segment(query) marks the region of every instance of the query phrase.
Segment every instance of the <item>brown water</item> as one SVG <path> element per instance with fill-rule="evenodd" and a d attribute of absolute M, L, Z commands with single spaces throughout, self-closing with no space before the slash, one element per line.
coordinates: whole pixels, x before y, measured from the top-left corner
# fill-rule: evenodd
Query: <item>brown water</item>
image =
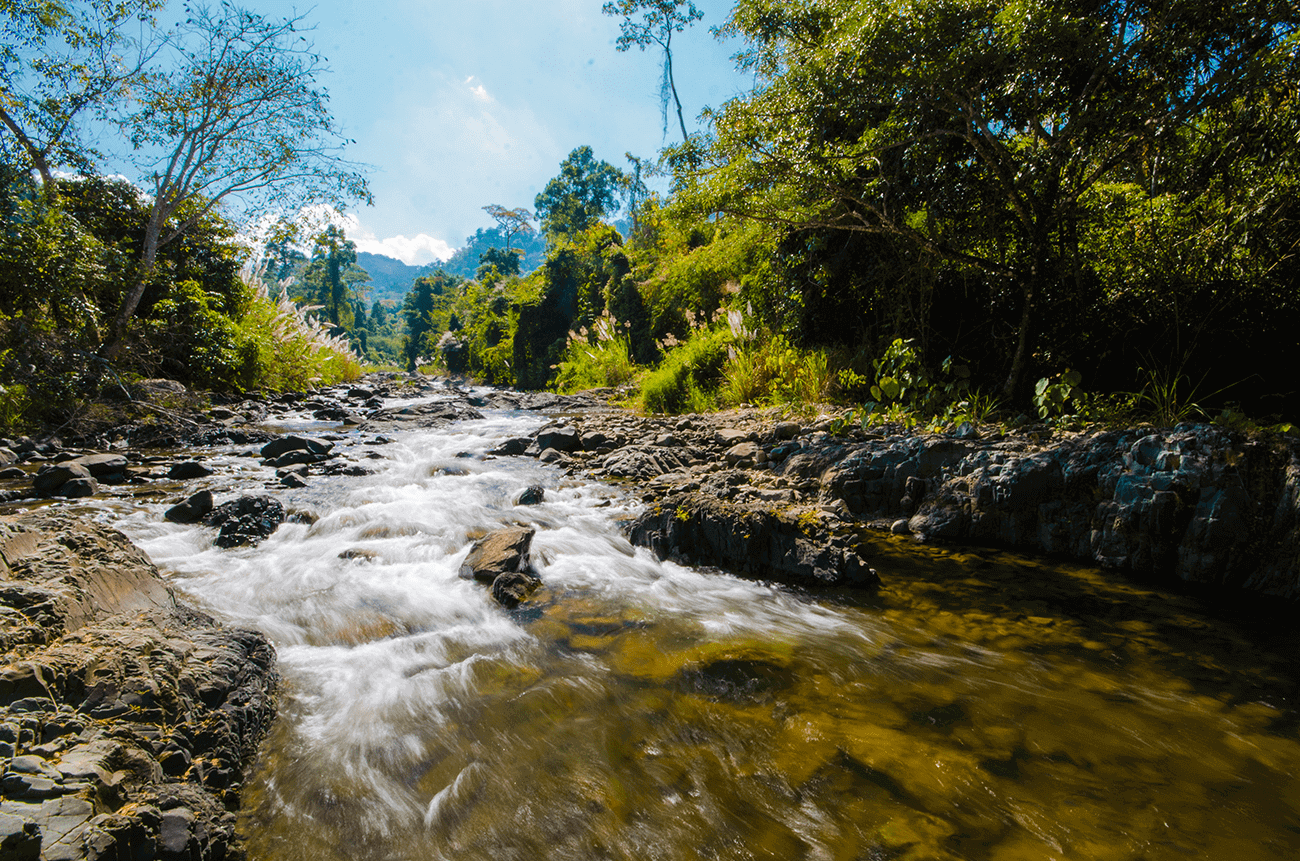
<path fill-rule="evenodd" d="M 887 584 L 878 594 L 797 594 L 655 561 L 620 539 L 614 518 L 633 510 L 615 491 L 566 481 L 531 460 L 472 461 L 465 477 L 438 471 L 457 453 L 519 429 L 514 417 L 440 436 L 409 437 L 386 475 L 316 491 L 315 505 L 331 512 L 313 527 L 286 527 L 258 551 L 218 552 L 159 526 L 145 546 L 206 604 L 270 632 L 280 647 L 288 694 L 245 805 L 251 857 L 262 859 L 1014 859 L 1279 859 L 1300 857 L 1300 721 L 1296 713 L 1297 636 L 1279 625 L 1253 626 L 1196 600 L 1083 568 L 988 551 L 939 550 L 881 536 L 873 561 Z M 540 528 L 534 547 L 548 590 L 525 610 L 508 615 L 454 573 L 472 533 L 518 519 Z M 549 482 L 548 503 L 523 513 L 505 503 L 518 486 Z M 381 558 L 367 564 L 337 560 L 342 547 L 372 548 Z"/>

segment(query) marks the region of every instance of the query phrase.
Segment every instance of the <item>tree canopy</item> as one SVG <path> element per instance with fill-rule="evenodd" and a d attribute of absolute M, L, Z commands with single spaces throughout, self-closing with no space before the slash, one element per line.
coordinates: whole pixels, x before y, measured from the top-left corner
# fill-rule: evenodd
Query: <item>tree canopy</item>
<path fill-rule="evenodd" d="M 537 215 L 548 235 L 572 235 L 582 231 L 603 217 L 617 210 L 619 196 L 623 183 L 623 173 L 617 168 L 604 161 L 597 161 L 590 146 L 581 146 L 574 149 L 560 165 L 560 173 L 549 181 L 534 203 Z"/>

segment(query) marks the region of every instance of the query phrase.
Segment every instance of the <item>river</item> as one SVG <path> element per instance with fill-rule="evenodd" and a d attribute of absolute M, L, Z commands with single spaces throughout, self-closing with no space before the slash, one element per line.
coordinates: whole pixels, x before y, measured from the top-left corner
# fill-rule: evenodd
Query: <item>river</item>
<path fill-rule="evenodd" d="M 111 516 L 192 600 L 227 621 L 265 631 L 278 648 L 284 682 L 280 715 L 244 799 L 250 857 L 260 859 L 768 859 L 1276 859 L 1300 857 L 1300 726 L 1296 712 L 1297 636 L 1281 627 L 1254 628 L 1196 599 L 1074 567 L 985 550 L 927 548 L 881 536 L 873 563 L 886 582 L 878 593 L 800 593 L 659 561 L 628 544 L 619 527 L 639 506 L 620 489 L 573 479 L 533 459 L 485 456 L 502 438 L 530 433 L 544 420 L 532 413 L 489 412 L 487 418 L 433 431 L 338 436 L 340 447 L 375 471 L 367 476 L 314 477 L 308 487 L 280 495 L 289 509 L 312 513 L 315 522 L 287 523 L 257 548 L 215 549 L 211 530 L 163 521 L 164 501 L 113 507 Z M 533 561 L 546 587 L 518 611 L 505 611 L 457 571 L 474 537 L 515 522 L 534 526 Z M 234 447 L 209 453 L 218 473 L 191 488 L 253 492 L 274 475 Z M 543 504 L 521 508 L 511 501 L 530 483 L 547 488 Z"/>

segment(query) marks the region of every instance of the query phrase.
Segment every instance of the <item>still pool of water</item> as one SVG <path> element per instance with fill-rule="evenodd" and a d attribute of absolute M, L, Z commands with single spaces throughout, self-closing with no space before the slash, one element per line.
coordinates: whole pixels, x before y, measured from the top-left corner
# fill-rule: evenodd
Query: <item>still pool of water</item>
<path fill-rule="evenodd" d="M 281 713 L 247 792 L 243 822 L 253 859 L 959 859 L 1276 859 L 1300 857 L 1300 724 L 1296 713 L 1297 636 L 1283 630 L 1257 631 L 1194 600 L 1078 567 L 987 551 L 918 547 L 889 536 L 875 540 L 875 562 L 887 585 L 878 593 L 797 593 L 659 561 L 627 544 L 619 528 L 637 505 L 617 490 L 570 479 L 532 459 L 483 457 L 500 439 L 536 428 L 536 416 L 502 413 L 442 431 L 400 434 L 390 446 L 352 437 L 353 452 L 375 452 L 371 477 L 317 479 L 286 501 L 319 516 L 314 524 L 287 524 L 259 548 L 213 549 L 210 530 L 167 524 L 160 504 L 123 510 L 118 522 L 192 598 L 228 621 L 260 628 L 277 643 L 285 683 Z M 474 537 L 512 522 L 537 527 L 533 558 L 546 587 L 526 607 L 507 613 L 456 573 Z M 535 482 L 548 488 L 544 504 L 525 508 L 511 504 L 518 491 Z M 268 478 L 245 462 L 226 471 L 251 483 Z"/>

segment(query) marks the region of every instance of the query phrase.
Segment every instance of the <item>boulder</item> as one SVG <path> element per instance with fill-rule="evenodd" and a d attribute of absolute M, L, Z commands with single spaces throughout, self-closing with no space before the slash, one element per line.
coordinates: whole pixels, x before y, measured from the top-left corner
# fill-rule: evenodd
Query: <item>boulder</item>
<path fill-rule="evenodd" d="M 495 448 L 487 452 L 492 455 L 505 456 L 516 456 L 523 455 L 527 450 L 531 443 L 531 439 L 526 437 L 519 437 L 505 440 Z"/>
<path fill-rule="evenodd" d="M 721 567 L 738 575 L 801 587 L 875 587 L 880 579 L 855 549 L 826 540 L 828 536 L 811 534 L 803 523 L 760 507 L 737 506 L 700 491 L 668 495 L 660 503 L 647 509 L 630 527 L 629 537 L 633 544 L 650 548 L 660 559 L 678 559 L 689 563 Z"/>
<path fill-rule="evenodd" d="M 33 478 L 33 489 L 39 494 L 50 494 L 55 492 L 67 482 L 73 479 L 86 479 L 91 478 L 91 473 L 86 466 L 72 462 L 57 464 L 49 464 L 42 466 Z"/>
<path fill-rule="evenodd" d="M 581 449 L 581 437 L 577 430 L 570 426 L 545 428 L 538 432 L 536 439 L 538 445 L 541 450 L 552 449 L 564 453 L 571 453 Z"/>
<path fill-rule="evenodd" d="M 746 468 L 767 462 L 767 454 L 754 442 L 741 442 L 727 449 L 724 454 L 724 458 L 730 467 Z"/>
<path fill-rule="evenodd" d="M 289 452 L 299 451 L 306 452 L 319 457 L 327 457 L 335 446 L 332 442 L 311 437 L 290 435 L 278 438 L 267 443 L 261 448 L 260 453 L 263 458 L 269 460 L 275 459 Z"/>
<path fill-rule="evenodd" d="M 545 489 L 540 485 L 530 485 L 515 500 L 515 505 L 537 505 L 544 501 L 545 495 Z"/>
<path fill-rule="evenodd" d="M 525 600 L 541 586 L 541 580 L 534 575 L 526 572 L 506 572 L 497 576 L 493 581 L 491 587 L 491 593 L 494 599 L 505 608 L 513 609 Z"/>
<path fill-rule="evenodd" d="M 0 469 L 0 480 L 6 480 L 25 479 L 28 475 L 25 470 L 18 467 L 11 467 Z"/>
<path fill-rule="evenodd" d="M 69 461 L 64 461 L 65 465 L 76 464 L 86 467 L 92 477 L 107 479 L 120 479 L 125 476 L 128 464 L 127 458 L 121 454 L 104 453 L 79 457 Z"/>
<path fill-rule="evenodd" d="M 168 472 L 168 477 L 173 479 L 184 480 L 205 477 L 213 473 L 212 469 L 196 461 L 185 461 L 173 465 Z"/>
<path fill-rule="evenodd" d="M 503 573 L 527 571 L 529 564 L 529 551 L 535 530 L 528 527 L 509 527 L 489 534 L 475 543 L 460 570 L 460 576 L 465 579 L 472 579 L 483 584 L 491 584 Z"/>
<path fill-rule="evenodd" d="M 212 491 L 204 490 L 194 494 L 182 502 L 168 509 L 164 514 L 165 519 L 171 522 L 186 524 L 198 522 L 213 511 L 214 501 Z"/>
<path fill-rule="evenodd" d="M 83 498 L 92 496 L 99 492 L 98 482 L 93 478 L 74 478 L 62 484 L 55 493 L 65 498 Z"/>
<path fill-rule="evenodd" d="M 219 533 L 214 542 L 217 547 L 225 548 L 257 544 L 273 533 L 285 519 L 285 512 L 280 502 L 268 496 L 247 496 L 225 503 L 217 507 L 203 519 L 204 525 L 219 528 Z"/>
<path fill-rule="evenodd" d="M 0 447 L 0 466 L 10 466 L 14 464 L 18 461 L 18 457 L 16 453 L 7 447 Z"/>

